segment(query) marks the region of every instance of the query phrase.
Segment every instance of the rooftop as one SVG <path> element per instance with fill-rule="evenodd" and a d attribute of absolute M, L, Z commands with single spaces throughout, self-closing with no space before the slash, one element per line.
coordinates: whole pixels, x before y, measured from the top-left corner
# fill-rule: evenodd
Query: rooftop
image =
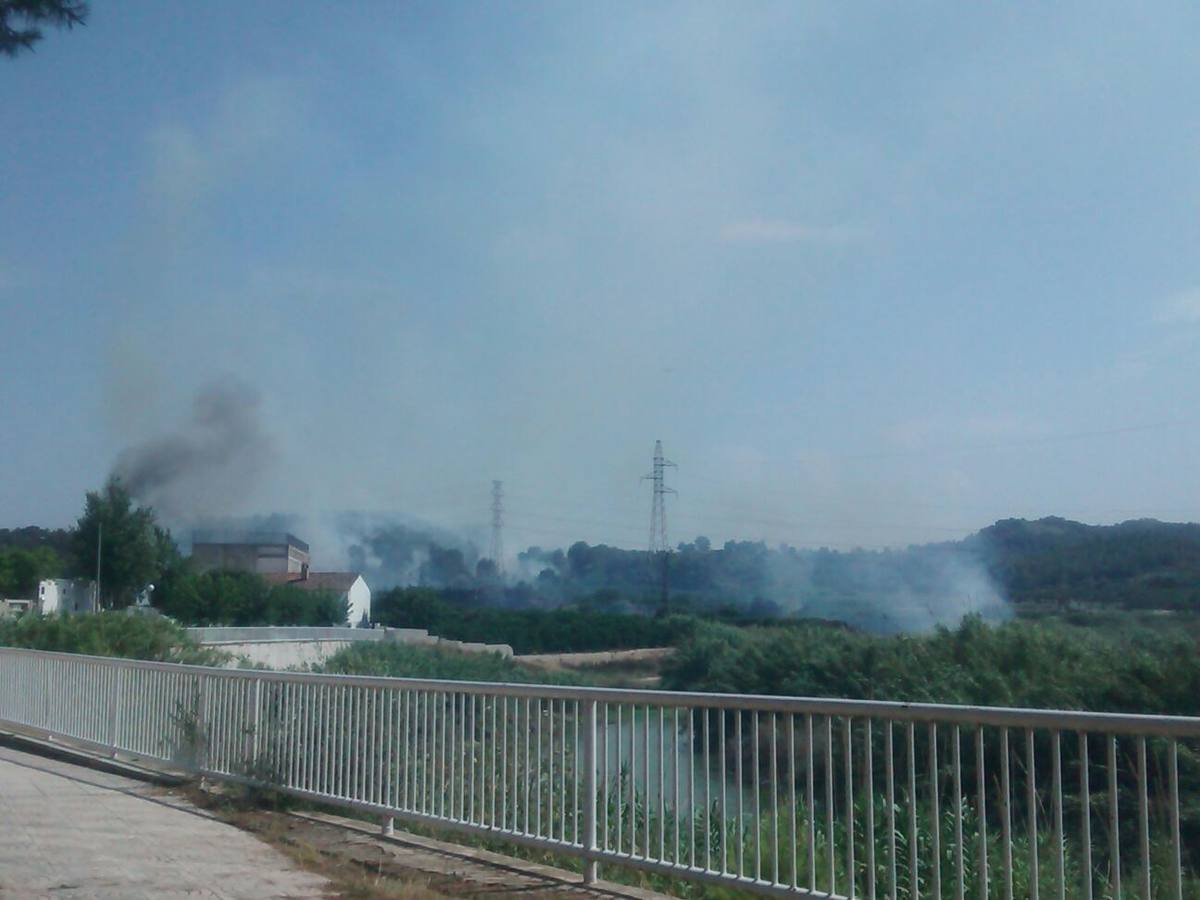
<path fill-rule="evenodd" d="M 294 572 L 282 573 L 268 573 L 261 576 L 267 581 L 272 584 L 290 585 L 307 591 L 331 591 L 337 593 L 345 593 L 361 575 L 356 572 L 317 572 L 309 571 L 306 576 L 301 573 Z"/>
<path fill-rule="evenodd" d="M 305 552 L 309 551 L 309 545 L 290 533 L 284 532 L 251 532 L 231 530 L 195 530 L 192 536 L 193 546 L 203 544 L 260 545 L 292 546 Z"/>

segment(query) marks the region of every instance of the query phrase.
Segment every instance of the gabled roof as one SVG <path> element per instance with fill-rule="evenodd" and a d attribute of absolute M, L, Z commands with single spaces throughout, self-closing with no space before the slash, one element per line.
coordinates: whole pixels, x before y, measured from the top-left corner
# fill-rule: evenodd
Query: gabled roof
<path fill-rule="evenodd" d="M 328 591 L 339 594 L 345 594 L 360 576 L 358 572 L 317 572 L 309 571 L 306 577 L 297 572 L 281 573 L 267 573 L 261 576 L 271 584 L 284 584 L 310 591 Z"/>

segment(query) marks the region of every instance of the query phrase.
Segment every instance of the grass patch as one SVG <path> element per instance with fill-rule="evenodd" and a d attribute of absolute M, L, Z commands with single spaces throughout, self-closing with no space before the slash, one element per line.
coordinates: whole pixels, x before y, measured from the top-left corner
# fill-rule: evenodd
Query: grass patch
<path fill-rule="evenodd" d="M 531 671 L 498 653 L 469 653 L 443 648 L 381 641 L 377 642 L 357 642 L 335 654 L 313 670 L 327 674 L 360 675 L 491 682 L 543 683 L 577 683 L 568 677 Z"/>

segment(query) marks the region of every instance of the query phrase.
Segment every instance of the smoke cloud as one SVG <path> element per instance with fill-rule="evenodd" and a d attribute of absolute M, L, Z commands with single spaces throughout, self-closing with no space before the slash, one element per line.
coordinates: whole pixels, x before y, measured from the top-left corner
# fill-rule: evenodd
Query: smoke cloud
<path fill-rule="evenodd" d="M 309 544 L 314 570 L 349 570 L 361 574 L 374 592 L 398 586 L 420 586 L 440 588 L 469 588 L 475 586 L 474 573 L 480 555 L 476 544 L 462 535 L 397 513 L 343 511 L 339 512 L 281 512 L 233 516 L 190 516 L 176 521 L 177 535 L 183 550 L 190 553 L 190 540 L 195 531 L 219 534 L 224 540 L 236 540 L 254 535 L 289 532 Z"/>
<path fill-rule="evenodd" d="M 397 517 L 379 514 L 343 513 L 335 518 L 346 561 L 350 568 L 363 574 L 373 589 L 413 585 L 466 588 L 474 585 L 473 574 L 480 554 L 474 544 L 449 531 Z"/>
<path fill-rule="evenodd" d="M 180 431 L 155 438 L 121 451 L 110 473 L 122 483 L 139 503 L 152 507 L 167 521 L 225 514 L 232 511 L 251 493 L 258 479 L 275 456 L 274 445 L 260 422 L 260 396 L 251 386 L 232 378 L 221 378 L 200 388 L 193 401 L 191 421 Z"/>
<path fill-rule="evenodd" d="M 176 432 L 162 435 L 120 452 L 112 471 L 139 503 L 150 506 L 186 540 L 191 527 L 218 528 L 232 536 L 240 532 L 290 531 L 310 544 L 315 567 L 349 569 L 362 573 L 374 591 L 408 585 L 475 590 L 488 602 L 549 607 L 606 596 L 630 609 L 648 609 L 657 593 L 656 571 L 643 552 L 578 542 L 568 551 L 531 547 L 518 555 L 503 586 L 490 575 L 477 576 L 480 548 L 460 531 L 436 527 L 411 515 L 380 512 L 303 512 L 240 516 L 276 455 L 276 444 L 262 424 L 258 391 L 243 382 L 225 377 L 203 386 L 194 397 L 190 421 Z M 672 563 L 672 586 L 684 607 L 700 612 L 734 606 L 753 616 L 795 616 L 837 620 L 873 632 L 921 632 L 940 624 L 954 625 L 969 613 L 1000 620 L 1011 614 L 977 549 L 967 542 L 911 546 L 904 550 L 800 550 L 783 544 L 771 549 L 762 541 L 728 541 L 718 550 L 704 537 L 681 546 Z"/>
<path fill-rule="evenodd" d="M 1012 616 L 1011 608 L 980 556 L 959 544 L 934 544 L 889 551 L 799 551 L 788 547 L 769 553 L 766 565 L 769 575 L 766 593 L 784 612 L 805 617 L 837 620 L 874 633 L 924 632 L 940 625 L 955 626 L 967 615 L 978 615 L 989 621 L 1004 621 Z"/>
<path fill-rule="evenodd" d="M 983 550 L 973 541 L 911 546 L 902 550 L 813 550 L 745 541 L 715 547 L 700 537 L 693 543 L 681 544 L 669 563 L 675 610 L 706 614 L 733 612 L 753 618 L 809 618 L 843 622 L 855 628 L 874 633 L 921 633 L 940 625 L 955 626 L 967 615 L 979 615 L 990 622 L 1010 619 L 1012 609 L 989 570 Z M 315 569 L 352 570 L 362 575 L 375 593 L 395 587 L 417 586 L 471 591 L 479 602 L 514 607 L 550 608 L 578 603 L 624 612 L 652 612 L 658 604 L 658 570 L 642 551 L 576 542 L 569 550 L 532 547 L 519 553 L 502 583 L 476 569 L 481 557 L 477 544 L 463 534 L 396 513 L 342 511 L 311 514 L 286 513 L 194 519 L 194 526 L 218 531 L 231 539 L 254 533 L 289 531 L 310 544 Z"/>

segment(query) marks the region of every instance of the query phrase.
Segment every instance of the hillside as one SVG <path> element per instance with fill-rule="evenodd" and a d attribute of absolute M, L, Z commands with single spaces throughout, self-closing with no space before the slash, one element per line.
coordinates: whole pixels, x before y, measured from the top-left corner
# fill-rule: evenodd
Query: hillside
<path fill-rule="evenodd" d="M 963 548 L 980 558 L 1010 601 L 1019 605 L 1043 604 L 1062 605 L 1069 604 L 1110 605 L 1142 609 L 1200 609 L 1200 524 L 1163 523 L 1156 520 L 1133 520 L 1109 526 L 1093 526 L 1054 517 L 1031 521 L 1016 519 L 1001 520 L 962 542 Z"/>
<path fill-rule="evenodd" d="M 1112 525 L 1090 525 L 1050 516 L 1039 520 L 1005 519 L 963 540 L 882 551 L 810 549 L 731 541 L 714 548 L 704 537 L 680 545 L 671 560 L 672 609 L 697 611 L 734 607 L 758 619 L 782 614 L 837 619 L 875 631 L 903 630 L 938 621 L 957 621 L 966 611 L 998 616 L 1004 599 L 1021 609 L 1083 605 L 1141 609 L 1200 610 L 1200 524 L 1135 520 Z M 641 597 L 652 603 L 654 573 L 644 553 L 579 542 L 565 554 L 532 548 L 521 555 L 527 573 L 540 564 L 536 575 L 504 595 L 512 605 L 580 602 L 627 606 Z"/>

